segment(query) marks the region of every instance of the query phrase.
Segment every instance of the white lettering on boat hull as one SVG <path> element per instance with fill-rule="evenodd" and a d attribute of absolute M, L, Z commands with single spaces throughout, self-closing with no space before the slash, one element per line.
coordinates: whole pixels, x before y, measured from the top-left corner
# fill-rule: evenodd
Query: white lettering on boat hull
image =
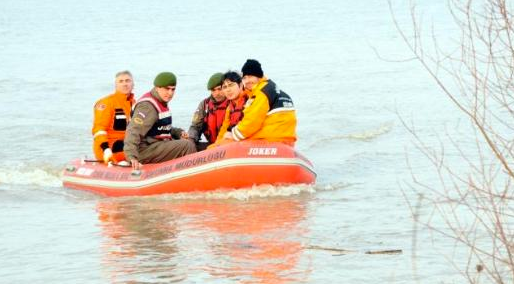
<path fill-rule="evenodd" d="M 249 148 L 248 155 L 253 156 L 259 155 L 262 156 L 272 156 L 277 155 L 277 148 Z"/>

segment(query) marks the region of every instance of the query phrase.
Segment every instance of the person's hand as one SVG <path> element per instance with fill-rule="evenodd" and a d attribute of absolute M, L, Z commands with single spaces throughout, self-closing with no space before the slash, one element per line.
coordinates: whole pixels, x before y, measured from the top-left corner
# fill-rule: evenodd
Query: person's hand
<path fill-rule="evenodd" d="M 223 137 L 223 139 L 225 139 L 234 140 L 233 136 L 231 132 L 226 132 Z"/>
<path fill-rule="evenodd" d="M 189 137 L 189 136 L 188 132 L 184 131 L 182 131 L 181 134 L 181 139 L 188 139 Z"/>
<path fill-rule="evenodd" d="M 140 170 L 140 169 L 142 165 L 143 164 L 140 164 L 138 160 L 134 159 L 130 159 L 132 160 L 130 161 L 132 166 L 132 169 L 135 170 Z"/>
<path fill-rule="evenodd" d="M 113 156 L 112 150 L 110 148 L 106 148 L 104 151 L 103 155 L 103 159 L 104 163 L 108 163 L 112 160 Z"/>

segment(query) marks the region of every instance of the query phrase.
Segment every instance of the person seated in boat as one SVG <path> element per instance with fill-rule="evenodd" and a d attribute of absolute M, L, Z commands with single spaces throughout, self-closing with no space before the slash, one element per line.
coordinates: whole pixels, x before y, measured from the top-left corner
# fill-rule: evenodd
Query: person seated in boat
<path fill-rule="evenodd" d="M 127 160 L 131 162 L 133 169 L 138 170 L 141 164 L 148 163 L 157 163 L 171 160 L 197 151 L 194 143 L 188 139 L 188 133 L 179 128 L 172 127 L 172 117 L 168 105 L 175 93 L 176 85 L 176 76 L 170 72 L 162 72 L 155 77 L 154 82 L 154 88 L 149 92 L 143 95 L 136 103 L 133 112 L 131 121 L 128 126 L 124 142 L 124 149 Z"/>
<path fill-rule="evenodd" d="M 243 110 L 248 99 L 248 93 L 244 89 L 241 75 L 234 71 L 228 71 L 223 75 L 222 90 L 223 94 L 225 95 L 228 102 L 227 110 L 226 110 L 222 126 L 220 128 L 216 141 L 209 148 L 234 141 L 231 139 L 225 139 L 225 134 L 233 128 L 243 117 Z"/>
<path fill-rule="evenodd" d="M 245 89 L 250 92 L 248 100 L 244 108 L 242 118 L 237 124 L 224 134 L 224 139 L 236 141 L 251 140 L 263 140 L 277 142 L 281 142 L 293 146 L 296 140 L 296 130 L 297 120 L 293 102 L 289 95 L 279 89 L 277 85 L 271 80 L 264 76 L 260 63 L 256 60 L 252 59 L 248 59 L 242 67 L 243 78 L 242 79 Z"/>
<path fill-rule="evenodd" d="M 93 151 L 97 160 L 103 161 L 107 163 L 110 161 L 117 163 L 125 160 L 125 156 L 123 151 L 125 132 L 130 119 L 130 114 L 131 108 L 134 103 L 134 96 L 132 92 L 134 85 L 132 74 L 128 71 L 120 71 L 115 76 L 115 89 L 114 93 L 104 97 L 97 101 L 94 106 L 94 115 L 92 131 L 93 139 Z"/>
<path fill-rule="evenodd" d="M 192 139 L 195 143 L 198 151 L 205 150 L 207 146 L 215 142 L 219 131 L 222 125 L 225 116 L 225 112 L 228 104 L 228 101 L 221 89 L 222 89 L 223 73 L 214 73 L 209 79 L 207 83 L 207 88 L 210 92 L 209 96 L 200 102 L 193 116 L 192 123 L 188 131 L 189 139 Z M 199 142 L 202 134 L 206 138 L 207 142 Z"/>

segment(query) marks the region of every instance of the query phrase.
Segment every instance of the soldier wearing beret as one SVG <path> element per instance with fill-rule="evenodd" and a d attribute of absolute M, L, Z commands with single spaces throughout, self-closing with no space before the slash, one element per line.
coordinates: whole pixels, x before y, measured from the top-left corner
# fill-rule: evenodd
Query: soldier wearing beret
<path fill-rule="evenodd" d="M 193 140 L 197 146 L 197 150 L 204 150 L 209 145 L 215 142 L 223 122 L 228 101 L 221 89 L 223 78 L 223 73 L 214 73 L 209 79 L 207 83 L 207 88 L 210 92 L 209 96 L 200 102 L 193 116 L 192 123 L 188 131 L 189 138 Z M 201 142 L 200 140 L 202 133 L 208 142 Z"/>
<path fill-rule="evenodd" d="M 188 134 L 181 129 L 172 126 L 172 118 L 171 113 L 168 107 L 168 103 L 173 98 L 176 87 L 176 76 L 170 72 L 164 72 L 157 75 L 154 81 L 154 88 L 149 92 L 145 94 L 137 101 L 132 115 L 132 119 L 127 129 L 124 141 L 124 151 L 127 158 L 132 164 L 133 169 L 140 169 L 140 164 L 149 163 L 157 163 L 171 160 L 192 153 L 196 152 L 195 144 L 188 139 Z"/>

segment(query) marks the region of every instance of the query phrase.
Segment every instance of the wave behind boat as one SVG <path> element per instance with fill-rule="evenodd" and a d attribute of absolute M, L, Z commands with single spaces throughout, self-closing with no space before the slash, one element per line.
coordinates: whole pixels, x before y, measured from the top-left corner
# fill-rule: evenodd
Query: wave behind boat
<path fill-rule="evenodd" d="M 60 178 L 60 169 L 47 165 L 30 165 L 23 163 L 17 163 L 19 164 L 0 165 L 0 184 L 19 185 L 33 185 L 47 187 L 62 187 L 62 182 Z"/>
<path fill-rule="evenodd" d="M 344 135 L 342 135 L 340 139 L 346 138 L 347 139 L 363 140 L 366 141 L 371 140 L 380 136 L 388 133 L 392 130 L 393 126 L 393 123 L 385 123 L 376 128 L 363 131 L 363 132 L 352 133 Z"/>
<path fill-rule="evenodd" d="M 331 137 L 322 138 L 316 141 L 309 146 L 309 150 L 310 149 L 318 145 L 336 140 L 349 140 L 366 141 L 370 141 L 390 132 L 393 128 L 393 122 L 389 122 L 379 125 L 378 127 L 372 128 L 362 131 L 357 132 L 338 135 L 330 136 Z"/>
<path fill-rule="evenodd" d="M 313 193 L 317 191 L 314 185 L 300 184 L 295 185 L 280 186 L 266 185 L 260 185 L 249 188 L 237 189 L 220 189 L 210 192 L 197 192 L 187 193 L 169 194 L 164 198 L 172 200 L 219 200 L 228 199 L 245 200 L 257 198 L 276 197 L 281 197 L 301 194 L 304 193 Z"/>
<path fill-rule="evenodd" d="M 281 186 L 265 185 L 252 186 L 251 188 L 235 189 L 219 189 L 214 191 L 208 192 L 177 193 L 173 194 L 168 194 L 163 198 L 170 200 L 226 200 L 224 199 L 246 200 L 258 198 L 279 197 L 283 197 L 304 194 L 313 194 L 314 192 L 335 190 L 349 186 L 345 184 L 314 185 L 308 184 L 296 184 L 294 185 L 285 185 Z M 156 197 L 148 197 L 152 199 Z"/>

